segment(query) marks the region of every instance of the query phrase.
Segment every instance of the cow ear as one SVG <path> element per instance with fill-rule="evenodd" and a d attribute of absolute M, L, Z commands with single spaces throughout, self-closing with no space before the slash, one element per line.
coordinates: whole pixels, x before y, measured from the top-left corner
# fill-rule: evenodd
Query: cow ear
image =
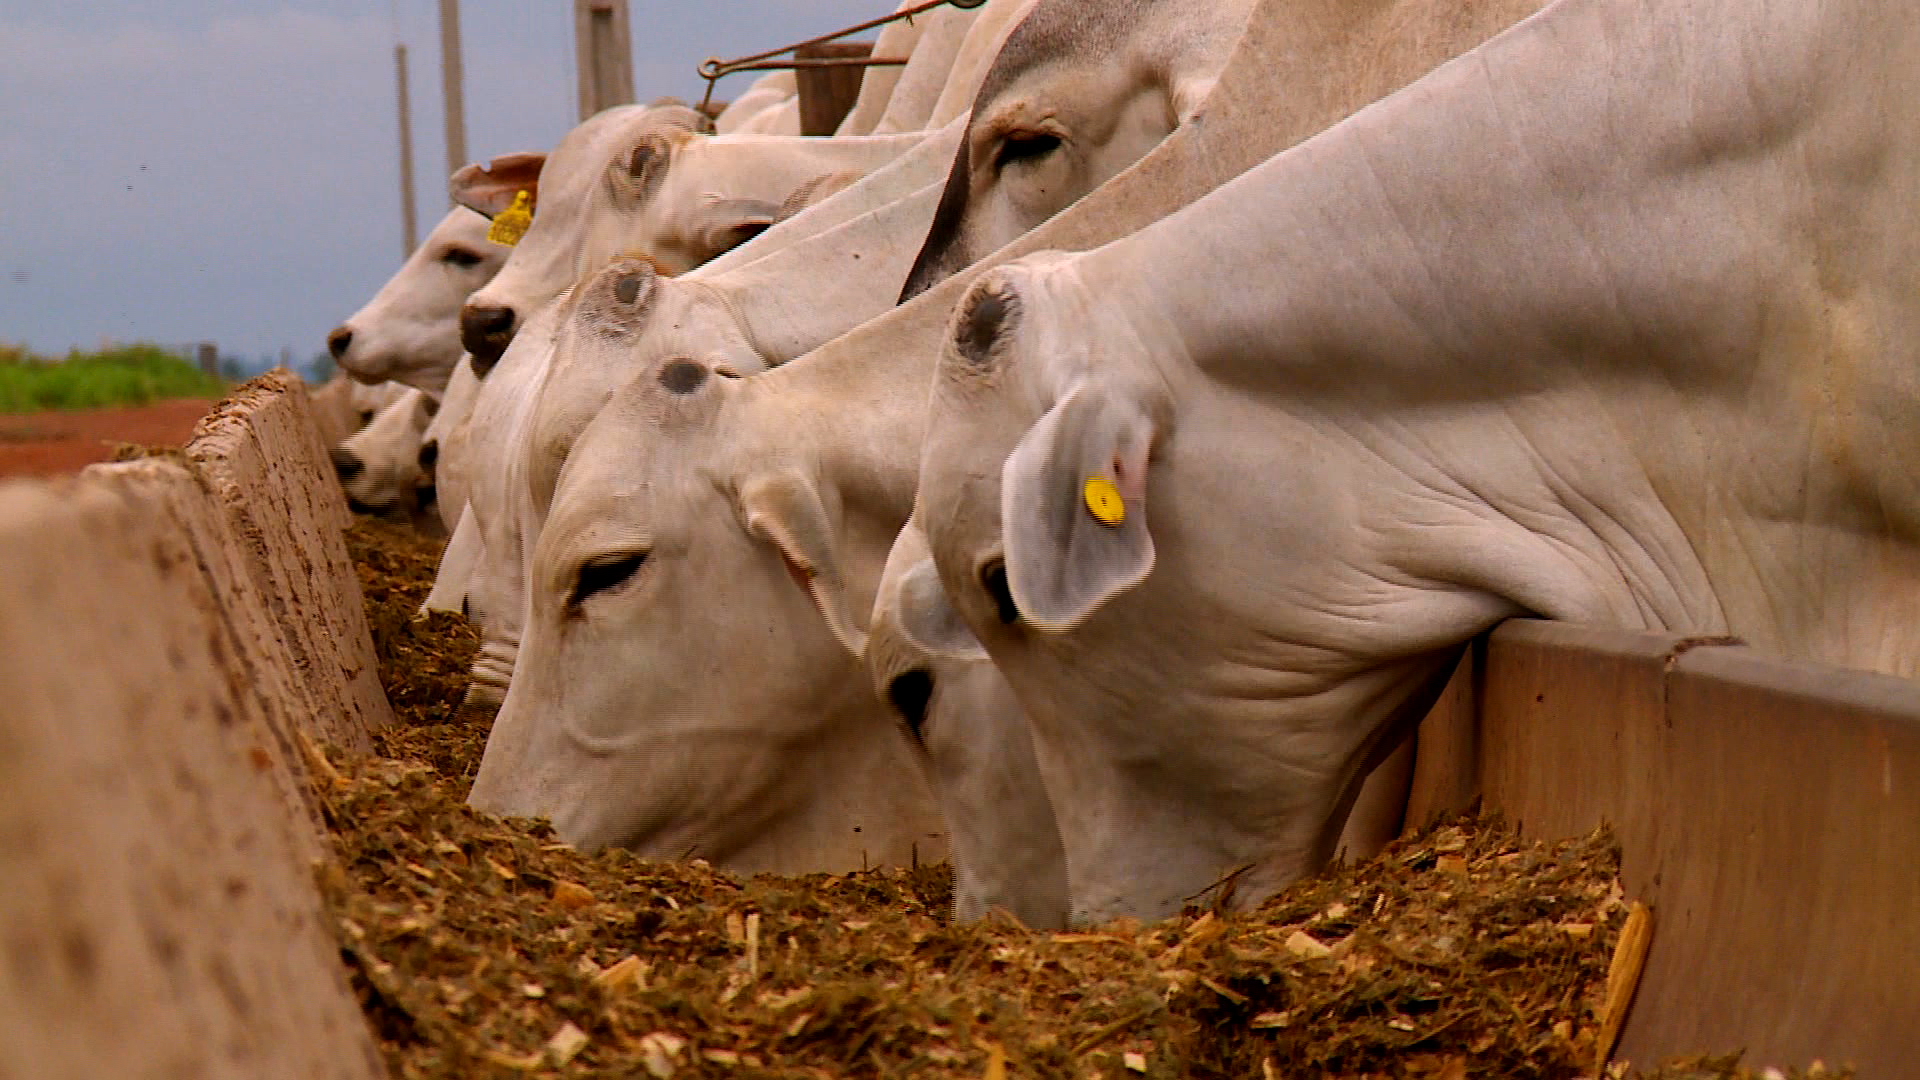
<path fill-rule="evenodd" d="M 896 620 L 902 634 L 913 646 L 928 654 L 942 659 L 975 661 L 988 659 L 986 651 L 952 605 L 930 558 L 922 558 L 902 574 L 898 582 L 895 603 L 897 607 Z"/>
<path fill-rule="evenodd" d="M 867 634 L 853 622 L 848 608 L 846 590 L 833 541 L 835 534 L 817 490 L 811 483 L 790 472 L 757 475 L 743 483 L 738 495 L 741 517 L 748 531 L 772 543 L 780 551 L 790 576 L 808 592 L 834 636 L 855 658 L 865 654 Z"/>
<path fill-rule="evenodd" d="M 703 260 L 713 258 L 749 241 L 781 219 L 781 206 L 762 200 L 724 197 L 702 207 L 693 233 Z"/>
<path fill-rule="evenodd" d="M 1137 403 L 1083 382 L 1077 383 L 1021 440 L 1002 468 L 1002 525 L 1009 592 L 1023 620 L 1041 630 L 1063 631 L 1077 626 L 1108 600 L 1146 579 L 1156 556 L 1146 520 L 1146 469 L 1154 432 L 1150 415 Z"/>
<path fill-rule="evenodd" d="M 449 182 L 449 192 L 453 201 L 491 218 L 511 206 L 516 194 L 521 191 L 529 192 L 529 203 L 537 205 L 539 176 L 546 158 L 545 152 L 516 152 L 500 156 L 485 164 L 468 164 L 454 173 Z"/>
<path fill-rule="evenodd" d="M 652 198 L 657 192 L 671 167 L 674 150 L 674 142 L 661 133 L 654 132 L 641 135 L 619 165 L 643 200 Z"/>

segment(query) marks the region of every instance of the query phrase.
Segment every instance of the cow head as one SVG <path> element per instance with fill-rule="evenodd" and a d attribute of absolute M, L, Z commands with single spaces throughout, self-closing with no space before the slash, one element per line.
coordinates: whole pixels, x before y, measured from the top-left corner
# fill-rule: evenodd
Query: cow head
<path fill-rule="evenodd" d="M 640 369 L 677 357 L 693 360 L 725 378 L 756 374 L 767 366 L 741 328 L 730 307 L 702 285 L 661 276 L 650 258 L 622 255 L 576 289 L 555 340 L 550 369 L 542 385 L 529 436 L 528 481 L 536 509 L 544 514 L 561 470 L 581 433 L 615 391 Z"/>
<path fill-rule="evenodd" d="M 1042 0 L 1009 36 L 982 82 L 930 231 L 901 294 L 904 301 L 1020 236 L 1136 162 L 1199 109 L 1246 20 L 1248 0 L 1210 6 L 1203 16 L 1185 5 L 1143 0 L 1089 6 L 1076 0 Z"/>
<path fill-rule="evenodd" d="M 655 856 L 697 853 L 734 868 L 826 869 L 889 861 L 938 847 L 930 805 L 910 755 L 857 675 L 866 633 L 852 613 L 866 613 L 886 547 L 881 536 L 870 537 L 871 565 L 849 565 L 835 541 L 860 524 L 813 464 L 790 450 L 806 433 L 731 422 L 776 372 L 742 381 L 688 356 L 669 356 L 639 369 L 585 428 L 563 468 L 528 570 L 528 620 L 510 688 L 471 796 L 484 809 L 551 816 L 569 843 L 626 846 Z"/>
<path fill-rule="evenodd" d="M 506 261 L 507 248 L 487 241 L 488 219 L 463 206 L 457 206 L 437 225 L 399 270 L 365 306 L 327 336 L 329 350 L 341 369 L 369 384 L 392 380 L 436 394 L 444 390 L 452 370 L 462 355 L 460 315 L 467 297 L 490 280 Z"/>
<path fill-rule="evenodd" d="M 398 518 L 439 527 L 434 468 L 437 451 L 426 453 L 423 435 L 439 403 L 417 388 L 410 388 L 386 406 L 366 426 L 330 450 L 330 456 L 352 508 L 358 512 Z"/>
<path fill-rule="evenodd" d="M 1320 427 L 1219 396 L 1191 372 L 1182 339 L 1105 279 L 1089 283 L 1076 256 L 1037 255 L 984 274 L 956 309 L 934 382 L 914 523 L 925 530 L 933 568 L 906 568 L 895 594 L 900 628 L 934 654 L 967 657 L 978 642 L 1014 689 L 1030 720 L 1036 762 L 1061 827 L 1075 920 L 1166 916 L 1229 872 L 1253 866 L 1238 882 L 1241 899 L 1260 897 L 1329 858 L 1361 781 L 1436 693 L 1449 646 L 1513 607 L 1481 594 L 1406 586 L 1357 493 L 1404 491 L 1403 480 Z M 1398 602 L 1409 610 L 1403 623 L 1374 608 Z M 1206 423 L 1182 424 L 1183 413 L 1205 407 Z"/>
<path fill-rule="evenodd" d="M 620 106 L 602 111 L 571 130 L 549 155 L 514 154 L 458 170 L 449 181 L 454 201 L 491 217 L 509 208 L 520 191 L 526 192 L 533 209 L 532 223 L 508 252 L 507 262 L 493 282 L 470 297 L 462 315 L 462 340 L 484 378 L 531 313 L 566 288 L 581 270 L 601 263 L 620 248 L 587 249 L 603 229 L 604 166 L 645 137 L 669 131 L 690 132 L 702 129 L 706 122 L 696 111 L 678 105 Z"/>

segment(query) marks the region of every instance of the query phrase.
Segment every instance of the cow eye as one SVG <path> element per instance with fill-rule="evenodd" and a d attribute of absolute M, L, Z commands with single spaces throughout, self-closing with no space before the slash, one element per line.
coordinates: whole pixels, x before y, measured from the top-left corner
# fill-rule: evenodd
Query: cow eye
<path fill-rule="evenodd" d="M 1002 140 L 995 162 L 996 168 L 1003 168 L 1010 164 L 1038 159 L 1052 153 L 1062 145 L 1062 141 L 1057 135 L 1041 132 L 1011 132 Z"/>
<path fill-rule="evenodd" d="M 589 597 L 621 587 L 634 577 L 647 559 L 646 552 L 597 557 L 582 564 L 578 570 L 575 583 L 567 599 L 568 606 L 576 609 Z"/>
<path fill-rule="evenodd" d="M 982 568 L 980 578 L 983 586 L 995 602 L 999 618 L 1003 624 L 1011 625 L 1019 620 L 1020 613 L 1011 595 L 1004 561 L 996 560 Z"/>
<path fill-rule="evenodd" d="M 470 268 L 479 264 L 482 260 L 481 256 L 465 249 L 457 248 L 450 248 L 441 255 L 440 260 L 444 263 L 461 268 Z"/>

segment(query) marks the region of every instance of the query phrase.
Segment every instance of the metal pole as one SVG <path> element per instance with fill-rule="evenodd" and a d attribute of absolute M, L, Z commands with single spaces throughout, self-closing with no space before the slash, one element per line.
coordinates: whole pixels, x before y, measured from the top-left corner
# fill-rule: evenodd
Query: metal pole
<path fill-rule="evenodd" d="M 403 238 L 403 259 L 411 254 L 417 245 L 417 224 L 415 198 L 413 153 L 411 130 L 407 48 L 404 44 L 396 44 L 394 52 L 396 69 L 398 117 L 401 209 Z"/>
<path fill-rule="evenodd" d="M 443 87 L 448 176 L 468 163 L 464 117 L 462 60 L 459 21 L 459 0 L 440 0 L 440 17 Z"/>
<path fill-rule="evenodd" d="M 634 102 L 635 98 L 628 0 L 575 0 L 576 62 L 579 99 L 579 119 L 584 120 L 607 107 Z"/>

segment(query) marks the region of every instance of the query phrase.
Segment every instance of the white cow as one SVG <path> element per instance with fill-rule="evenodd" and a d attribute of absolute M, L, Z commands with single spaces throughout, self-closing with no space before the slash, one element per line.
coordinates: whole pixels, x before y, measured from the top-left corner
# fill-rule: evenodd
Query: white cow
<path fill-rule="evenodd" d="M 602 112 L 570 133 L 539 172 L 533 223 L 498 276 L 468 299 L 462 318 L 463 344 L 486 368 L 498 359 L 526 313 L 549 301 L 576 278 L 621 253 L 644 253 L 665 273 L 682 273 L 762 232 L 781 216 L 782 204 L 822 178 L 849 172 L 863 175 L 888 163 L 920 142 L 922 134 L 828 139 L 754 135 L 706 136 L 674 123 L 658 109 L 628 108 Z M 503 176 L 471 165 L 453 176 L 454 198 L 477 208 L 504 206 L 514 191 L 528 190 L 524 167 Z"/>
<path fill-rule="evenodd" d="M 795 137 L 802 135 L 802 123 L 798 97 L 790 97 L 767 107 L 741 123 L 734 134 L 739 135 L 773 135 Z"/>
<path fill-rule="evenodd" d="M 931 183 L 913 195 L 725 273 L 708 275 L 703 268 L 683 278 L 661 278 L 646 259 L 618 259 L 578 289 L 560 317 L 561 331 L 548 350 L 545 374 L 534 387 L 530 413 L 505 450 L 504 484 L 488 490 L 506 501 L 475 508 L 481 561 L 467 572 L 489 596 L 487 631 L 469 699 L 476 705 L 509 697 L 524 607 L 525 563 L 544 524 L 554 487 L 580 433 L 630 375 L 677 356 L 695 358 L 703 368 L 726 377 L 750 376 L 788 359 L 887 308 L 932 211 L 939 187 Z M 512 770 L 494 771 L 475 789 L 476 804 L 500 813 L 518 813 L 527 804 L 511 791 Z M 495 730 L 511 730 L 516 722 L 510 712 Z M 495 760 L 514 760 L 517 755 L 502 750 Z"/>
<path fill-rule="evenodd" d="M 1066 845 L 1076 917 L 1161 916 L 1225 870 L 1248 865 L 1237 898 L 1251 904 L 1320 864 L 1364 762 L 1422 705 L 1463 643 L 1510 614 L 1745 639 L 1764 650 L 1907 676 L 1920 675 L 1920 629 L 1907 602 L 1920 586 L 1920 489 L 1905 464 L 1920 456 L 1920 221 L 1920 22 L 1891 0 L 1684 1 L 1563 0 L 1511 32 L 1140 234 L 1084 255 L 1036 255 L 978 281 L 957 314 L 935 378 L 918 508 L 945 593 L 1021 696 Z M 906 613 L 932 637 L 954 620 L 936 606 Z"/>
<path fill-rule="evenodd" d="M 423 445 L 423 436 L 439 404 L 434 398 L 416 387 L 408 387 L 362 428 L 330 450 L 330 457 L 351 507 L 355 512 L 401 517 L 436 531 L 441 527 L 434 470 L 437 453 Z"/>
<path fill-rule="evenodd" d="M 952 77 L 955 64 L 984 8 L 966 9 L 944 6 L 914 17 L 919 26 L 919 36 L 914 46 L 913 61 L 900 74 L 881 115 L 872 128 L 875 133 L 907 132 L 941 126 L 934 123 L 934 108 Z"/>
<path fill-rule="evenodd" d="M 852 107 L 836 129 L 835 136 L 872 134 L 884 116 L 891 99 L 906 70 L 915 66 L 941 62 L 930 49 L 923 52 L 919 47 L 928 19 L 910 18 L 889 23 L 880 29 L 870 55 L 875 58 L 908 58 L 905 66 L 883 65 L 863 69 L 860 90 Z M 921 0 L 901 0 L 895 11 L 917 5 Z M 920 123 L 914 129 L 927 126 Z"/>
<path fill-rule="evenodd" d="M 468 294 L 487 282 L 505 261 L 508 248 L 487 241 L 488 220 L 471 210 L 458 206 L 450 211 L 374 298 L 327 338 L 330 349 L 342 368 L 364 383 L 390 377 L 395 383 L 377 417 L 368 417 L 350 437 L 331 443 L 331 458 L 350 499 L 371 512 L 431 510 L 421 500 L 438 503 L 435 471 L 439 443 L 426 440 L 427 428 L 460 364 L 459 313 Z M 449 530 L 464 501 L 463 497 L 438 513 Z M 402 386 L 423 392 L 400 394 Z"/>
<path fill-rule="evenodd" d="M 831 720 L 836 740 L 857 707 L 867 739 L 898 741 L 890 715 L 871 695 L 843 703 L 835 696 L 856 679 L 881 568 L 910 507 L 924 420 L 924 383 L 959 283 L 955 280 L 784 367 L 747 379 L 662 375 L 693 358 L 674 357 L 633 379 L 587 427 L 566 463 L 531 563 L 531 615 L 513 692 L 495 732 L 519 732 L 489 748 L 476 799 L 497 781 L 550 808 L 566 836 L 630 838 L 640 829 L 720 829 L 694 805 L 660 794 L 684 790 L 676 759 L 652 752 L 651 717 L 667 717 L 708 755 L 757 723 L 791 724 L 795 714 Z M 1248 30 L 1199 124 L 1188 124 L 1146 158 L 1021 243 L 1083 244 L 1104 241 L 1151 222 L 1288 142 L 1319 129 L 1503 24 L 1459 19 L 1451 4 L 1429 3 L 1415 45 L 1387 47 L 1378 35 L 1388 14 L 1397 31 L 1404 9 L 1301 19 L 1290 2 L 1270 0 Z M 1302 66 L 1284 83 L 1272 79 L 1271 57 L 1296 46 L 1306 54 L 1377 59 L 1360 78 L 1338 64 Z M 820 796 L 802 769 L 780 792 L 799 809 Z M 1313 81 L 1321 70 L 1339 71 L 1343 85 L 1329 89 Z M 756 668 L 750 687 L 737 677 L 749 648 Z M 767 640 L 780 641 L 776 663 L 759 664 Z M 743 772 L 773 766 L 769 759 L 739 760 Z"/>
<path fill-rule="evenodd" d="M 1253 0 L 1223 0 L 1206 20 L 1180 4 L 1134 1 L 1100 6 L 1044 4 L 1037 7 L 990 76 L 978 81 L 965 136 L 950 170 L 941 205 L 901 297 L 907 299 L 1031 229 L 1131 165 L 1163 140 L 1179 120 L 1193 115 L 1213 90 L 1226 57 L 1243 30 Z M 1105 61 L 1067 68 L 1027 60 L 1025 52 L 1045 52 L 1056 39 L 1069 35 Z"/>
<path fill-rule="evenodd" d="M 488 220 L 471 209 L 454 207 L 369 302 L 326 337 L 329 349 L 339 368 L 369 385 L 390 380 L 438 395 L 444 390 L 452 369 L 462 356 L 458 325 L 461 308 L 470 294 L 491 280 L 506 260 L 509 248 L 487 241 Z"/>
<path fill-rule="evenodd" d="M 798 93 L 795 73 L 791 71 L 773 71 L 759 77 L 736 99 L 727 105 L 714 120 L 714 131 L 719 134 L 731 134 L 739 132 L 745 124 L 765 110 L 794 98 Z"/>
<path fill-rule="evenodd" d="M 337 371 L 328 381 L 311 391 L 311 402 L 323 445 L 331 447 L 372 421 L 375 416 L 406 389 L 395 383 L 365 384 Z"/>
<path fill-rule="evenodd" d="M 508 285 L 518 280 L 537 281 L 542 302 L 572 280 L 583 253 L 577 244 L 559 241 L 584 235 L 594 188 L 608 181 L 606 170 L 613 158 L 632 148 L 640 138 L 668 131 L 695 133 L 707 129 L 710 121 L 696 110 L 675 104 L 617 106 L 601 111 L 571 129 L 550 154 L 533 152 L 511 153 L 461 168 L 449 178 L 449 192 L 455 202 L 491 218 L 511 208 L 519 195 L 525 192 L 534 213 L 530 228 L 509 253 L 503 269 Z M 499 359 L 501 348 L 490 348 L 477 357 L 476 373 L 483 377 Z"/>

